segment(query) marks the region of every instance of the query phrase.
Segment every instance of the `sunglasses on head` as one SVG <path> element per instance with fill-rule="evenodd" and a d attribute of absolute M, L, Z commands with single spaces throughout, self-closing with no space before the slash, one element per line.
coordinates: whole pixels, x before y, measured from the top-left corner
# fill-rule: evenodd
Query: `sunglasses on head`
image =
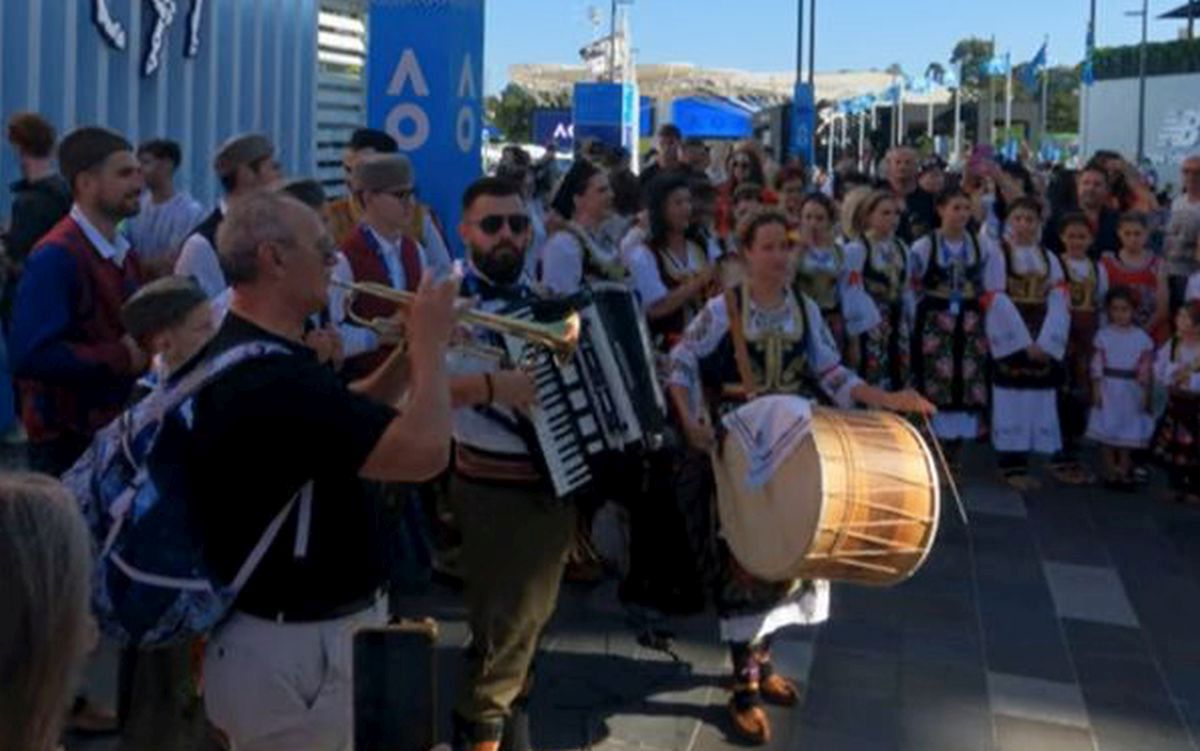
<path fill-rule="evenodd" d="M 486 215 L 485 217 L 475 223 L 484 233 L 490 236 L 498 233 L 507 221 L 510 232 L 514 234 L 520 234 L 527 230 L 530 224 L 530 218 L 525 214 L 519 214 L 499 215 Z"/>

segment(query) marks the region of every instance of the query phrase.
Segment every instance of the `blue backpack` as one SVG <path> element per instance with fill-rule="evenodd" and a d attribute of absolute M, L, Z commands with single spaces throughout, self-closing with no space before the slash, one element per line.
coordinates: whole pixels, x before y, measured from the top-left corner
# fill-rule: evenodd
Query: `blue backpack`
<path fill-rule="evenodd" d="M 166 644 L 210 632 L 228 613 L 236 596 L 264 556 L 294 507 L 300 506 L 296 555 L 303 555 L 307 537 L 304 521 L 310 518 L 312 483 L 306 484 L 273 519 L 231 582 L 222 581 L 207 566 L 201 539 L 190 517 L 187 500 L 171 490 L 168 474 L 179 458 L 155 454 L 154 473 L 147 464 L 165 422 L 172 416 L 191 426 L 192 399 L 201 389 L 231 367 L 252 358 L 288 353 L 284 346 L 265 342 L 247 342 L 201 362 L 176 383 L 162 384 L 98 432 L 85 454 L 61 477 L 78 502 L 92 534 L 95 548 L 91 606 L 102 631 L 126 646 L 152 646 Z"/>

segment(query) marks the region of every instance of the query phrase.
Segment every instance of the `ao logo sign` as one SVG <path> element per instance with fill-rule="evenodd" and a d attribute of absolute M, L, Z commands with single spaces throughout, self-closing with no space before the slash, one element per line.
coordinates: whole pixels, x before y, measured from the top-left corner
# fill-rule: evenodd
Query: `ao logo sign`
<path fill-rule="evenodd" d="M 393 107 L 387 115 L 384 126 L 386 131 L 395 138 L 401 151 L 415 151 L 424 146 L 430 135 L 430 119 L 425 107 L 419 102 L 404 102 Z M 469 102 L 477 98 L 477 87 L 470 57 L 468 53 L 463 59 L 456 92 L 462 103 L 456 118 L 455 131 L 457 146 L 464 154 L 471 150 L 478 128 L 474 111 Z M 430 90 L 417 55 L 412 48 L 406 48 L 402 53 L 391 77 L 387 90 L 388 97 L 402 97 L 411 85 L 413 96 L 418 99 L 429 99 Z"/>
<path fill-rule="evenodd" d="M 572 141 L 574 138 L 574 127 L 573 123 L 559 123 L 554 130 L 552 136 L 555 140 L 562 141 Z"/>

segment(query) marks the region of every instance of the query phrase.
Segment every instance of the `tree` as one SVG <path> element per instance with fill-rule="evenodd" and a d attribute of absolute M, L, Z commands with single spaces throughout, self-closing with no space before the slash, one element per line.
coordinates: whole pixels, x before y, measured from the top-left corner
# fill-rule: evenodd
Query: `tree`
<path fill-rule="evenodd" d="M 900 76 L 903 72 L 901 65 L 898 63 L 893 63 L 887 67 L 884 72 L 894 76 Z"/>
<path fill-rule="evenodd" d="M 971 37 L 959 41 L 954 47 L 951 56 L 951 62 L 955 64 L 961 64 L 961 85 L 964 90 L 980 90 L 986 87 L 986 79 L 982 71 L 983 64 L 993 57 L 994 46 L 991 41 L 975 37 Z"/>
<path fill-rule="evenodd" d="M 496 96 L 490 96 L 485 99 L 485 115 L 501 132 L 507 140 L 517 142 L 527 142 L 531 136 L 531 123 L 532 113 L 537 105 L 537 100 L 525 89 L 514 83 L 510 83 Z"/>
<path fill-rule="evenodd" d="M 926 79 L 940 84 L 944 79 L 945 73 L 946 71 L 944 66 L 937 62 L 933 62 L 926 67 L 925 74 Z"/>
<path fill-rule="evenodd" d="M 1048 69 L 1049 73 L 1048 112 L 1047 125 L 1048 131 L 1074 133 L 1079 129 L 1080 72 L 1078 66 L 1059 66 Z"/>

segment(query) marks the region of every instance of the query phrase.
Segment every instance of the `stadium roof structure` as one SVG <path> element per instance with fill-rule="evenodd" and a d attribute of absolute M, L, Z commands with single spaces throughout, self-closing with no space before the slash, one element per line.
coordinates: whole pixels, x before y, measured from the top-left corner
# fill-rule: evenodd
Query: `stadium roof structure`
<path fill-rule="evenodd" d="M 697 96 L 715 96 L 743 103 L 752 110 L 791 100 L 796 73 L 759 73 L 725 69 L 705 69 L 686 62 L 665 64 L 641 64 L 636 67 L 639 94 L 663 100 Z M 570 95 L 574 83 L 592 79 L 589 70 L 583 65 L 537 64 L 518 64 L 509 67 L 509 80 L 519 85 L 541 101 Z M 815 76 L 816 100 L 830 102 L 883 91 L 894 82 L 894 75 L 878 70 L 817 72 Z M 951 93 L 943 88 L 927 94 L 906 93 L 904 101 L 908 104 L 948 104 L 951 100 Z"/>

